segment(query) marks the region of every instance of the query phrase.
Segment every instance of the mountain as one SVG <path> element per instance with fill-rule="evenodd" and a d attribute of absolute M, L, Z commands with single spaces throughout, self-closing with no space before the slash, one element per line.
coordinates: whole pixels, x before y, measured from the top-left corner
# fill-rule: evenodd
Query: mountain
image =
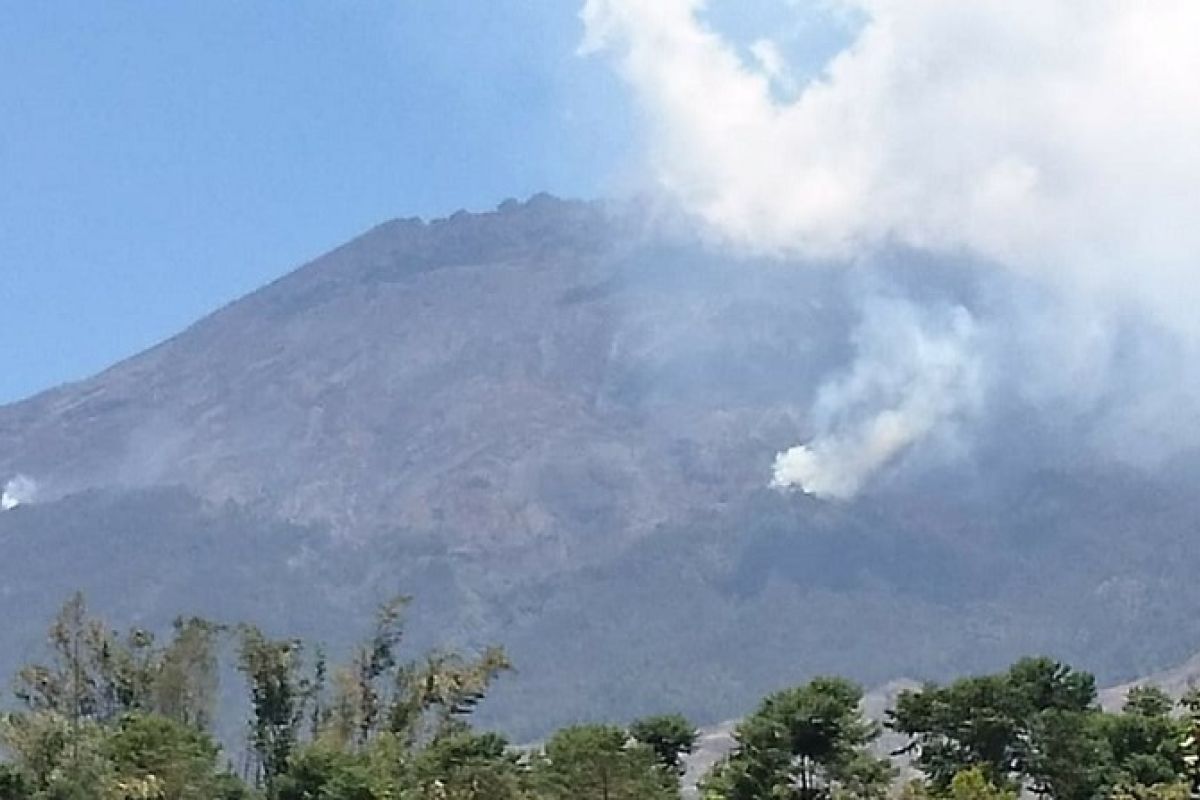
<path fill-rule="evenodd" d="M 1100 693 L 1100 704 L 1107 710 L 1119 710 L 1124 704 L 1130 690 L 1139 686 L 1151 685 L 1162 689 L 1171 697 L 1177 700 L 1193 689 L 1200 687 L 1200 652 L 1183 663 L 1127 683 L 1107 688 Z"/>
<path fill-rule="evenodd" d="M 397 592 L 414 594 L 413 642 L 508 645 L 520 671 L 497 690 L 485 718 L 524 739 L 569 720 L 678 710 L 709 722 L 743 713 L 763 692 L 821 672 L 842 672 L 873 685 L 901 674 L 932 678 L 998 666 L 1027 651 L 1059 654 L 1116 682 L 1180 661 L 1200 646 L 1197 528 L 1200 512 L 1190 461 L 1151 471 L 1073 456 L 1070 421 L 1016 406 L 995 409 L 957 460 L 909 459 L 851 503 L 830 503 L 767 488 L 774 454 L 809 433 L 808 410 L 822 381 L 851 356 L 858 268 L 743 257 L 711 246 L 647 204 L 578 203 L 540 196 L 487 213 L 389 222 L 202 320 L 170 340 L 96 376 L 0 409 L 0 480 L 24 474 L 38 483 L 36 500 L 0 514 L 0 609 L 11 622 L 0 635 L 0 669 L 27 656 L 55 605 L 77 587 L 118 620 L 160 625 L 181 611 L 257 620 L 342 647 L 363 631 L 372 605 Z M 981 303 L 968 270 L 896 252 L 888 269 L 911 289 Z"/>

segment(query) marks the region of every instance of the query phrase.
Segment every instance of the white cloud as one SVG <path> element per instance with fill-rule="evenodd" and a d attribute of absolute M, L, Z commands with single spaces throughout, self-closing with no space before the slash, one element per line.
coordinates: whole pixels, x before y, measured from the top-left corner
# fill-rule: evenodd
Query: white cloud
<path fill-rule="evenodd" d="M 775 62 L 745 63 L 732 45 L 702 23 L 702 0 L 589 0 L 583 12 L 589 48 L 611 51 L 650 119 L 648 160 L 659 185 L 730 240 L 762 250 L 838 257 L 887 240 L 949 252 L 961 247 L 1063 286 L 1139 302 L 1178 329 L 1200 334 L 1200 316 L 1193 312 L 1200 288 L 1189 286 L 1200 252 L 1200 95 L 1200 50 L 1193 41 L 1200 24 L 1200 4 L 1190 0 L 1061 0 L 861 0 L 845 3 L 867 18 L 856 39 L 792 100 L 780 101 L 771 91 L 772 77 L 785 67 Z"/>
<path fill-rule="evenodd" d="M 751 44 L 750 51 L 762 73 L 777 87 L 785 94 L 792 94 L 797 88 L 786 60 L 778 45 L 770 39 L 763 38 L 757 40 Z"/>
<path fill-rule="evenodd" d="M 1126 398 L 1127 416 L 1110 415 L 1109 439 L 1126 424 L 1144 441 L 1146 411 L 1185 398 L 1200 405 L 1200 381 L 1187 360 L 1200 349 L 1200 55 L 1200 3 L 1190 0 L 839 0 L 832 7 L 864 20 L 856 34 L 819 76 L 790 94 L 773 91 L 789 70 L 778 49 L 760 45 L 749 60 L 704 21 L 705 0 L 586 0 L 584 49 L 613 57 L 645 114 L 648 173 L 662 190 L 724 241 L 759 252 L 850 260 L 893 244 L 1002 265 L 1058 299 L 1062 311 L 1027 315 L 1018 309 L 988 321 L 988 346 L 979 351 L 978 337 L 946 333 L 935 310 L 912 308 L 910 330 L 954 354 L 967 372 L 910 372 L 902 381 L 868 348 L 860 347 L 859 362 L 829 382 L 812 414 L 817 438 L 780 455 L 775 482 L 801 485 L 828 496 L 848 496 L 908 447 L 977 407 L 973 374 L 1004 364 L 1019 395 L 1053 398 L 1081 389 L 1069 376 L 1081 376 L 1093 396 L 1112 390 L 1115 357 L 1108 337 L 1095 334 L 1110 319 L 1140 316 L 1172 335 L 1179 347 L 1174 369 L 1192 378 L 1167 378 L 1161 365 Z M 863 330 L 888 328 L 869 298 Z M 1018 351 L 986 364 L 1000 338 Z M 929 367 L 918 357 L 900 369 Z"/>

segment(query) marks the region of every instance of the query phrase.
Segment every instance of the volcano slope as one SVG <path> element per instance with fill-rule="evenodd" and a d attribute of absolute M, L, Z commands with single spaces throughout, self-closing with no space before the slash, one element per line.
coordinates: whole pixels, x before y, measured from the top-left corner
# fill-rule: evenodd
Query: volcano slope
<path fill-rule="evenodd" d="M 270 627 L 343 647 L 368 624 L 371 607 L 397 592 L 416 595 L 410 628 L 413 645 L 504 643 L 518 666 L 483 713 L 521 739 L 567 721 L 679 710 L 707 722 L 743 713 L 763 692 L 827 671 L 874 683 L 899 675 L 933 678 L 1000 666 L 1020 654 L 1040 651 L 1073 660 L 1113 682 L 1180 661 L 1200 645 L 1200 597 L 1195 458 L 1182 457 L 1155 471 L 1077 457 L 1071 425 L 1040 408 L 998 407 L 971 432 L 971 447 L 952 460 L 918 459 L 898 465 L 853 501 L 833 503 L 767 489 L 774 454 L 809 434 L 808 410 L 822 381 L 852 356 L 857 268 L 739 257 L 713 249 L 645 206 L 568 202 L 541 196 L 488 213 L 386 223 L 104 373 L 0 409 L 0 481 L 20 473 L 38 482 L 37 500 L 0 514 L 0 608 L 10 622 L 0 634 L 0 669 L 36 653 L 39 630 L 69 591 L 79 588 L 116 621 L 162 625 L 178 612 L 260 620 Z M 907 289 L 979 302 L 969 272 L 901 253 L 889 257 Z"/>

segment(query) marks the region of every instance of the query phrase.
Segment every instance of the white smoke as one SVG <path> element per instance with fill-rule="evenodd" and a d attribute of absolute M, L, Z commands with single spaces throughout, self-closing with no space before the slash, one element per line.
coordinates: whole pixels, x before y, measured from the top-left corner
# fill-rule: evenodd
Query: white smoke
<path fill-rule="evenodd" d="M 584 50 L 611 53 L 645 113 L 648 169 L 659 187 L 724 241 L 764 253 L 851 260 L 892 244 L 999 264 L 1070 300 L 1072 309 L 1127 310 L 1153 320 L 1193 352 L 1200 341 L 1200 224 L 1200 50 L 1193 41 L 1200 24 L 1200 4 L 1192 0 L 972 0 L 839 0 L 834 7 L 859 13 L 863 21 L 849 45 L 788 100 L 772 89 L 788 71 L 781 47 L 758 41 L 748 56 L 704 21 L 705 0 L 586 0 Z M 936 358 L 932 374 L 899 380 L 860 342 L 860 362 L 826 388 L 814 412 L 816 439 L 779 456 L 775 482 L 800 485 L 820 495 L 848 497 L 876 470 L 974 401 L 970 396 L 933 399 L 931 395 L 975 390 L 973 381 L 949 378 Z M 970 336 L 938 335 L 936 326 L 914 321 L 914 328 L 950 350 L 971 347 Z M 1044 351 L 1065 353 L 1077 331 L 1062 327 Z M 926 368 L 919 355 L 900 370 Z M 792 4 L 801 15 L 820 4 Z M 961 349 L 961 364 L 980 362 Z M 860 395 L 851 386 L 878 387 Z"/>
<path fill-rule="evenodd" d="M 820 498 L 847 499 L 855 495 L 871 475 L 901 455 L 908 447 L 955 420 L 973 413 L 982 396 L 982 370 L 974 350 L 975 323 L 963 307 L 954 307 L 938 316 L 902 301 L 872 299 L 865 310 L 864 320 L 853 337 L 858 357 L 849 371 L 822 386 L 813 411 L 817 433 L 811 444 L 796 446 L 776 456 L 772 485 L 779 488 L 795 487 Z"/>
<path fill-rule="evenodd" d="M 38 491 L 38 484 L 32 479 L 23 475 L 18 475 L 7 481 L 2 492 L 0 492 L 0 511 L 9 511 L 21 505 L 32 503 L 36 498 Z"/>

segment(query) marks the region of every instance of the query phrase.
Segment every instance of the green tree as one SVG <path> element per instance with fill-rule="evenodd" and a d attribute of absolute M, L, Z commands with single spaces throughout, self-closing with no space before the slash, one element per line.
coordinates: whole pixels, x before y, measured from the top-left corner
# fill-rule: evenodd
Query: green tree
<path fill-rule="evenodd" d="M 274 800 L 376 800 L 376 796 L 371 787 L 371 776 L 366 756 L 322 744 L 305 747 L 292 758 L 287 772 L 276 779 L 271 795 Z"/>
<path fill-rule="evenodd" d="M 1166 692 L 1159 687 L 1151 684 L 1134 686 L 1128 692 L 1122 710 L 1126 714 L 1135 715 L 1145 718 L 1158 719 L 1167 718 L 1175 706 L 1175 703 Z"/>
<path fill-rule="evenodd" d="M 380 608 L 372 635 L 343 667 L 333 671 L 334 697 L 327 697 L 324 654 L 295 639 L 271 639 L 252 625 L 238 626 L 237 667 L 245 678 L 250 702 L 248 741 L 254 760 L 247 768 L 266 800 L 417 800 L 522 800 L 530 796 L 528 764 L 497 735 L 472 733 L 468 720 L 496 678 L 511 667 L 502 648 L 488 648 L 476 657 L 441 649 L 406 662 L 398 657 L 407 598 L 397 598 Z M 221 638 L 228 628 L 196 618 L 176 620 L 173 635 L 163 646 L 150 631 L 134 629 L 122 635 L 89 614 L 82 595 L 73 596 L 63 607 L 49 630 L 49 658 L 20 670 L 15 691 L 25 710 L 0 716 L 0 745 L 12 761 L 0 770 L 0 800 L 12 795 L 32 800 L 219 800 L 249 796 L 247 786 L 216 766 L 221 753 L 207 732 L 215 705 Z M 631 741 L 619 767 L 628 767 L 640 759 L 662 784 L 670 783 L 649 748 Z"/>
<path fill-rule="evenodd" d="M 840 678 L 821 677 L 805 685 L 771 695 L 736 730 L 737 750 L 713 772 L 706 784 L 708 794 L 732 800 L 758 800 L 762 798 L 797 798 L 807 800 L 848 793 L 866 797 L 876 797 L 890 782 L 893 773 L 888 765 L 870 755 L 866 747 L 879 735 L 878 727 L 864 719 L 859 708 L 862 697 L 861 688 Z"/>
<path fill-rule="evenodd" d="M 453 732 L 465 730 L 465 720 L 485 697 L 492 683 L 512 666 L 502 648 L 490 647 L 474 658 L 454 651 L 433 651 L 420 660 L 402 661 L 398 649 L 403 637 L 403 615 L 410 598 L 400 596 L 382 605 L 377 613 L 373 634 L 358 648 L 348 664 L 333 670 L 333 696 L 326 711 L 318 713 L 317 727 L 323 739 L 363 750 L 376 736 L 387 732 L 416 748 Z"/>
<path fill-rule="evenodd" d="M 949 800 L 1016 800 L 1018 794 L 1010 789 L 999 788 L 990 782 L 982 769 L 976 767 L 959 772 L 952 778 L 947 796 Z"/>
<path fill-rule="evenodd" d="M 27 664 L 17 675 L 16 696 L 28 709 L 58 712 L 75 722 L 89 718 L 108 723 L 130 713 L 158 713 L 204 729 L 210 723 L 217 688 L 216 639 L 222 628 L 198 618 L 176 621 L 174 638 L 166 648 L 159 647 L 152 632 L 135 628 L 120 636 L 100 619 L 89 617 L 84 597 L 77 593 L 63 606 L 49 630 L 50 658 L 46 663 Z"/>
<path fill-rule="evenodd" d="M 388 716 L 389 728 L 393 733 L 406 735 L 415 742 L 431 741 L 451 733 L 466 730 L 465 719 L 471 715 L 498 677 L 512 668 L 505 651 L 498 647 L 490 647 L 474 659 L 457 652 L 437 651 L 426 655 L 422 662 L 406 665 L 396 672 L 396 689 Z"/>
<path fill-rule="evenodd" d="M 44 664 L 36 663 L 25 666 L 18 672 L 15 690 L 18 699 L 31 711 L 46 711 L 60 714 L 76 724 L 82 720 L 96 716 L 100 708 L 99 679 L 91 667 L 88 651 L 108 639 L 108 634 L 101 622 L 88 618 L 86 603 L 82 594 L 76 593 L 62 607 L 46 635 L 50 646 L 50 660 Z"/>
<path fill-rule="evenodd" d="M 555 733 L 546 744 L 535 766 L 539 794 L 549 800 L 666 800 L 679 797 L 678 779 L 661 768 L 657 755 L 651 748 L 632 740 L 626 731 L 618 727 L 602 725 L 582 725 L 565 728 Z"/>
<path fill-rule="evenodd" d="M 168 718 L 154 715 L 127 715 L 104 741 L 102 751 L 110 764 L 116 781 L 127 784 L 138 781 L 154 783 L 162 800 L 212 800 L 243 797 L 242 789 L 238 781 L 219 767 L 220 748 L 208 735 Z"/>
<path fill-rule="evenodd" d="M 1101 794 L 1102 790 L 1112 785 L 1114 776 L 1112 751 L 1104 734 L 1104 715 L 1097 710 L 1076 711 L 1053 708 L 1032 714 L 1027 727 L 1028 743 L 1024 748 L 1020 770 L 1024 773 L 1028 787 L 1036 794 L 1061 800 L 1088 800 Z"/>
<path fill-rule="evenodd" d="M 1162 690 L 1152 686 L 1133 688 L 1129 693 L 1121 713 L 1105 715 L 1101 722 L 1103 734 L 1110 750 L 1114 773 L 1110 779 L 1113 784 L 1128 787 L 1150 787 L 1177 783 L 1185 778 L 1186 768 L 1183 758 L 1183 741 L 1187 734 L 1187 722 L 1170 716 L 1174 703 Z"/>
<path fill-rule="evenodd" d="M 25 776 L 16 767 L 6 764 L 0 764 L 0 800 L 26 800 L 34 794 L 32 788 L 26 780 Z"/>
<path fill-rule="evenodd" d="M 1192 796 L 1186 782 L 1177 781 L 1169 783 L 1156 784 L 1147 786 L 1139 784 L 1115 787 L 1108 795 L 1108 800 L 1188 800 Z"/>
<path fill-rule="evenodd" d="M 326 723 L 339 741 L 360 747 L 365 746 L 371 738 L 382 730 L 386 710 L 394 695 L 400 666 L 397 651 L 403 637 L 403 614 L 411 598 L 399 596 L 382 605 L 376 613 L 375 628 L 370 638 L 357 649 L 349 664 L 337 671 L 335 677 L 337 696 Z"/>
<path fill-rule="evenodd" d="M 630 727 L 629 733 L 637 741 L 649 747 L 654 751 L 663 767 L 674 772 L 683 772 L 683 758 L 693 752 L 697 736 L 696 730 L 686 718 L 678 714 L 649 717 L 635 721 Z"/>
<path fill-rule="evenodd" d="M 916 752 L 916 763 L 928 777 L 935 792 L 947 792 L 955 774 L 978 768 L 989 782 L 1005 790 L 1030 781 L 1036 790 L 1062 792 L 1063 799 L 1098 783 L 1104 765 L 1095 764 L 1088 776 L 1077 783 L 1069 773 L 1072 758 L 1103 758 L 1105 748 L 1094 723 L 1096 690 L 1093 676 L 1044 657 L 1018 660 L 1006 673 L 961 679 L 943 687 L 929 685 L 918 691 L 902 693 L 889 714 L 889 727 L 911 737 L 906 752 Z"/>
<path fill-rule="evenodd" d="M 11 768 L 20 776 L 20 783 L 31 790 L 31 798 L 85 798 L 95 800 L 95 787 L 106 785 L 111 776 L 111 767 L 102 752 L 105 731 L 96 721 L 88 719 L 74 720 L 53 711 L 38 710 L 7 714 L 0 721 L 0 744 L 12 760 Z"/>
<path fill-rule="evenodd" d="M 451 733 L 432 742 L 412 759 L 405 782 L 413 797 L 432 800 L 521 800 L 529 797 L 529 777 L 519 757 L 511 751 L 503 737 L 492 733 L 479 734 L 464 731 Z"/>
<path fill-rule="evenodd" d="M 304 676 L 303 644 L 297 640 L 271 640 L 254 626 L 243 626 L 239 654 L 239 668 L 246 678 L 250 694 L 252 717 L 250 721 L 249 740 L 257 759 L 258 777 L 270 794 L 277 779 L 287 771 L 292 754 L 300 740 L 305 712 L 312 698 L 312 682 Z"/>
<path fill-rule="evenodd" d="M 200 618 L 176 618 L 173 627 L 173 639 L 159 657 L 154 682 L 154 710 L 163 716 L 200 730 L 207 730 L 212 724 L 219 684 L 218 641 L 224 627 Z"/>

